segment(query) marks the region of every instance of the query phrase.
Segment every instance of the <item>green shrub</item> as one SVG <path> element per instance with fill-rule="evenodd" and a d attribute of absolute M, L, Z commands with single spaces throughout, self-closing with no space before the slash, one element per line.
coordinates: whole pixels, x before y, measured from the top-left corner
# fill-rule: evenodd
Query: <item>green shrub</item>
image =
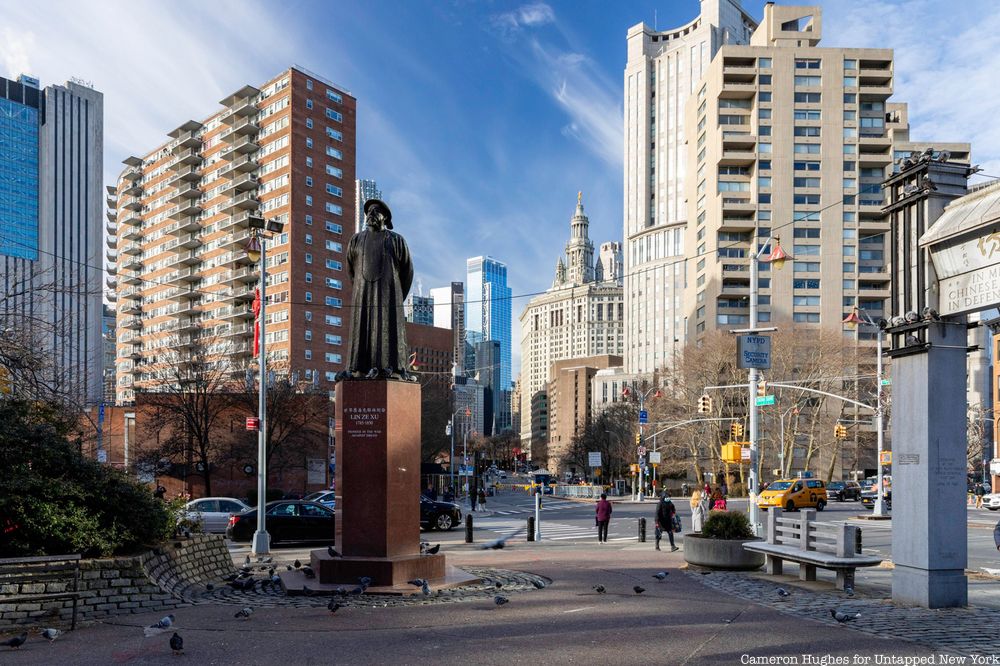
<path fill-rule="evenodd" d="M 173 531 L 175 519 L 162 502 L 153 497 L 149 489 L 118 470 L 82 457 L 76 446 L 67 441 L 65 423 L 54 413 L 40 413 L 37 406 L 12 400 L 0 400 L 0 511 L 0 556 L 22 556 L 75 553 L 92 556 L 134 553 L 168 538 Z"/>
<path fill-rule="evenodd" d="M 705 537 L 720 539 L 748 539 L 754 537 L 749 519 L 743 511 L 711 511 L 703 526 L 701 534 Z"/>

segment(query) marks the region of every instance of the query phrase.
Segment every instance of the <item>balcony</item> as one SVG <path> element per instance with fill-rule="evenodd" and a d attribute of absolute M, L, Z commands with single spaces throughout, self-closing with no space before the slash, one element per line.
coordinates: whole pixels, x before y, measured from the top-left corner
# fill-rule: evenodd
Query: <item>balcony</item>
<path fill-rule="evenodd" d="M 108 263 L 112 264 L 116 264 L 118 260 L 118 252 L 110 248 L 106 250 L 105 256 Z"/>
<path fill-rule="evenodd" d="M 193 330 L 197 330 L 201 325 L 201 316 L 192 316 L 178 319 L 176 322 L 175 330 L 179 332 L 189 332 Z"/>
<path fill-rule="evenodd" d="M 142 222 L 142 219 L 138 213 L 128 209 L 121 217 L 118 224 L 126 226 L 141 226 Z"/>
<path fill-rule="evenodd" d="M 178 349 L 189 350 L 200 345 L 200 336 L 196 334 L 189 334 L 187 335 L 178 335 L 173 338 L 173 346 Z"/>
<path fill-rule="evenodd" d="M 166 263 L 166 266 L 183 265 L 193 265 L 201 262 L 201 257 L 192 250 L 186 250 L 181 252 L 177 252 L 173 258 Z"/>
<path fill-rule="evenodd" d="M 253 171 L 259 168 L 260 163 L 253 154 L 245 154 L 234 159 L 217 172 L 221 177 L 232 178 L 238 174 Z"/>
<path fill-rule="evenodd" d="M 142 232 L 140 227 L 134 226 L 125 226 L 119 236 L 122 240 L 135 241 L 142 238 Z"/>
<path fill-rule="evenodd" d="M 130 329 L 134 330 L 141 329 L 142 321 L 140 317 L 130 317 L 124 319 L 118 326 L 125 329 Z"/>
<path fill-rule="evenodd" d="M 247 301 L 252 301 L 255 297 L 255 293 L 256 287 L 251 285 L 245 286 L 237 286 L 231 289 L 230 291 L 233 301 L 237 303 Z"/>
<path fill-rule="evenodd" d="M 197 183 L 201 178 L 198 166 L 192 165 L 184 165 L 182 168 L 176 171 L 175 175 L 170 178 L 169 183 L 171 186 L 180 187 L 180 183 L 185 181 L 190 182 Z"/>
<path fill-rule="evenodd" d="M 756 220 L 753 216 L 745 217 L 738 216 L 736 217 L 723 217 L 717 230 L 725 232 L 741 232 L 752 231 L 756 229 Z"/>
<path fill-rule="evenodd" d="M 188 316 L 201 313 L 202 307 L 200 303 L 193 300 L 189 300 L 180 302 L 174 311 L 169 314 L 176 316 Z"/>
<path fill-rule="evenodd" d="M 246 192 L 232 197 L 229 202 L 223 204 L 220 208 L 220 212 L 232 214 L 238 211 L 245 210 L 255 210 L 259 208 L 260 203 L 254 192 Z"/>
<path fill-rule="evenodd" d="M 238 269 L 229 270 L 220 280 L 221 283 L 233 285 L 251 283 L 257 281 L 259 276 L 255 267 L 248 266 Z"/>
<path fill-rule="evenodd" d="M 183 217 L 188 216 L 193 216 L 201 213 L 203 209 L 202 209 L 199 199 L 188 199 L 180 203 L 171 211 L 170 216 L 173 219 L 178 220 Z"/>
<path fill-rule="evenodd" d="M 141 200 L 135 197 L 126 197 L 119 199 L 119 210 L 123 209 L 125 210 L 139 212 L 142 210 L 142 205 Z"/>
<path fill-rule="evenodd" d="M 199 149 L 188 149 L 177 154 L 174 161 L 170 166 L 173 171 L 178 172 L 190 166 L 198 166 L 202 163 L 203 159 Z"/>
<path fill-rule="evenodd" d="M 119 276 L 119 281 L 124 284 L 135 285 L 141 284 L 143 281 L 139 275 L 135 273 L 127 273 Z"/>
<path fill-rule="evenodd" d="M 223 333 L 223 336 L 230 338 L 247 336 L 253 334 L 253 326 L 246 324 L 233 324 L 228 330 Z"/>
<path fill-rule="evenodd" d="M 117 219 L 114 211 L 108 211 L 109 221 L 105 224 L 105 228 L 106 232 L 109 237 L 116 237 L 118 228 Z"/>
<path fill-rule="evenodd" d="M 740 149 L 724 150 L 716 163 L 720 166 L 749 166 L 755 163 L 758 154 L 752 150 Z"/>
<path fill-rule="evenodd" d="M 238 230 L 228 235 L 221 243 L 220 247 L 236 252 L 240 252 L 244 251 L 252 235 L 249 230 Z"/>
<path fill-rule="evenodd" d="M 106 197 L 106 204 L 107 208 L 113 210 L 117 209 L 118 205 L 118 198 L 116 194 L 111 194 Z"/>
<path fill-rule="evenodd" d="M 123 259 L 121 269 L 128 271 L 137 271 L 141 270 L 143 265 L 140 256 L 127 256 Z"/>
<path fill-rule="evenodd" d="M 242 343 L 233 344 L 229 350 L 230 355 L 242 357 L 252 355 L 252 345 L 248 342 L 240 342 Z M 242 375 L 242 372 L 237 372 L 236 375 Z"/>
<path fill-rule="evenodd" d="M 230 216 L 229 220 L 222 222 L 219 226 L 219 230 L 231 229 L 245 229 L 249 228 L 249 219 L 254 216 L 254 211 L 242 211 Z"/>
<path fill-rule="evenodd" d="M 756 210 L 756 206 L 749 197 L 728 197 L 722 197 L 722 207 L 724 219 L 727 213 L 731 213 L 736 214 L 730 217 L 744 217 L 748 214 L 753 214 Z"/>
<path fill-rule="evenodd" d="M 168 134 L 174 141 L 171 147 L 172 152 L 201 145 L 202 142 L 197 133 L 203 126 L 200 122 L 193 120 L 189 120 Z"/>
<path fill-rule="evenodd" d="M 142 352 L 142 344 L 134 344 L 126 346 L 124 357 L 129 358 L 133 360 L 137 360 L 141 358 Z"/>
<path fill-rule="evenodd" d="M 240 89 L 221 100 L 220 105 L 230 108 L 230 114 L 223 120 L 228 124 L 230 119 L 234 119 L 239 117 L 257 113 L 256 99 L 261 90 L 249 85 L 245 85 Z"/>
<path fill-rule="evenodd" d="M 141 315 L 142 311 L 141 305 L 138 301 L 130 300 L 121 305 L 118 309 L 118 313 L 126 315 Z"/>
<path fill-rule="evenodd" d="M 112 250 L 118 249 L 117 248 L 118 243 L 116 235 L 108 235 L 105 240 L 106 245 L 107 249 Z"/>
<path fill-rule="evenodd" d="M 164 283 L 177 285 L 182 284 L 186 284 L 200 281 L 201 277 L 201 273 L 199 269 L 193 268 L 184 268 L 174 271 L 166 276 L 162 280 Z"/>
<path fill-rule="evenodd" d="M 201 226 L 200 222 L 196 217 L 187 215 L 176 214 L 171 216 L 175 221 L 165 229 L 165 233 L 177 235 L 183 235 L 200 230 Z"/>
<path fill-rule="evenodd" d="M 175 302 L 181 302 L 193 300 L 200 300 L 203 294 L 194 287 L 173 287 L 157 294 L 155 298 Z"/>
<path fill-rule="evenodd" d="M 116 291 L 118 286 L 118 281 L 116 277 L 112 275 L 107 275 L 105 283 L 108 289 L 112 291 Z"/>
<path fill-rule="evenodd" d="M 222 156 L 231 158 L 238 154 L 251 153 L 259 150 L 259 145 L 253 136 L 243 136 L 238 138 L 222 151 Z"/>
<path fill-rule="evenodd" d="M 866 84 L 862 82 L 858 90 L 858 98 L 859 102 L 877 101 L 886 101 L 893 93 L 891 82 L 884 84 Z"/>
<path fill-rule="evenodd" d="M 109 222 L 114 223 L 117 221 L 117 212 L 116 208 L 109 208 L 106 212 L 106 216 Z"/>
<path fill-rule="evenodd" d="M 139 255 L 143 252 L 141 247 L 138 243 L 131 242 L 122 244 L 119 250 L 120 254 L 127 255 Z"/>
<path fill-rule="evenodd" d="M 130 287 L 122 290 L 119 294 L 120 297 L 124 299 L 132 299 L 141 300 L 142 293 L 140 289 L 136 287 Z"/>
<path fill-rule="evenodd" d="M 239 120 L 233 125 L 231 137 L 246 135 L 255 135 L 260 131 L 260 127 L 258 123 L 255 115 L 250 115 Z"/>
<path fill-rule="evenodd" d="M 141 196 L 143 189 L 141 185 L 137 180 L 133 182 L 125 184 L 127 185 L 121 190 L 121 194 L 132 196 Z"/>
<path fill-rule="evenodd" d="M 168 202 L 172 204 L 182 204 L 189 199 L 196 199 L 200 197 L 202 193 L 198 186 L 194 184 L 181 184 L 178 190 L 169 197 Z"/>
<path fill-rule="evenodd" d="M 732 151 L 739 152 L 754 151 L 756 147 L 757 139 L 756 135 L 752 134 L 748 131 L 741 132 L 733 131 L 724 131 L 722 139 L 722 146 L 723 152 Z"/>
<path fill-rule="evenodd" d="M 228 182 L 228 185 L 223 186 L 218 192 L 223 196 L 232 197 L 238 194 L 256 189 L 258 182 L 256 175 L 252 173 L 240 174 Z"/>
<path fill-rule="evenodd" d="M 720 98 L 733 99 L 744 99 L 753 98 L 756 94 L 757 90 L 757 86 L 755 82 L 735 82 L 727 81 L 723 83 L 719 96 Z"/>
<path fill-rule="evenodd" d="M 858 142 L 860 153 L 887 153 L 891 149 L 892 143 L 891 139 L 887 136 L 879 134 L 860 134 Z"/>
<path fill-rule="evenodd" d="M 190 249 L 200 247 L 202 243 L 200 235 L 195 233 L 189 233 L 191 234 L 182 235 L 174 241 L 174 247 Z"/>
<path fill-rule="evenodd" d="M 226 320 L 231 319 L 252 319 L 254 315 L 251 305 L 247 304 L 248 305 L 230 306 L 222 308 L 213 312 L 212 317 L 216 319 Z"/>

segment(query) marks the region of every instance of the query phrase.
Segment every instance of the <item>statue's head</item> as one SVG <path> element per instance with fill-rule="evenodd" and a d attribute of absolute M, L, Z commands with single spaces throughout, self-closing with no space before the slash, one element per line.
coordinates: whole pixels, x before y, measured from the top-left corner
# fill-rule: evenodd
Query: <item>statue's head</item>
<path fill-rule="evenodd" d="M 378 199 L 370 199 L 365 202 L 363 210 L 365 215 L 366 224 L 380 229 L 382 228 L 393 229 L 391 212 L 388 206 L 382 201 Z"/>

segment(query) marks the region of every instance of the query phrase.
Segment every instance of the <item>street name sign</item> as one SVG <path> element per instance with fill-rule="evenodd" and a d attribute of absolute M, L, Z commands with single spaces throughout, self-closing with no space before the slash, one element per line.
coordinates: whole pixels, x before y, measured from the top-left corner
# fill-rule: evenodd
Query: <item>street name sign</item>
<path fill-rule="evenodd" d="M 774 405 L 776 401 L 775 395 L 769 395 L 765 396 L 755 397 L 755 406 L 763 406 Z"/>
<path fill-rule="evenodd" d="M 738 367 L 745 369 L 755 368 L 760 369 L 769 369 L 771 365 L 771 336 L 747 334 L 742 334 L 737 338 L 738 344 Z"/>

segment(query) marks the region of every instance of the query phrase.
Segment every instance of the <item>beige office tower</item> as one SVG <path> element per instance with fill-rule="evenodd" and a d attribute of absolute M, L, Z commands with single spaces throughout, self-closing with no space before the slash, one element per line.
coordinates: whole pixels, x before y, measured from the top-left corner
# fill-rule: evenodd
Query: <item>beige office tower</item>
<path fill-rule="evenodd" d="M 151 151 L 128 159 L 116 185 L 109 187 L 109 232 L 118 238 L 115 260 L 117 308 L 116 394 L 119 402 L 133 401 L 136 389 L 155 391 L 170 383 L 173 368 L 198 362 L 198 355 L 223 361 L 234 382 L 242 383 L 253 369 L 254 314 L 252 304 L 261 269 L 248 258 L 247 247 L 251 234 L 247 219 L 256 214 L 282 222 L 285 228 L 267 243 L 267 351 L 273 371 L 321 388 L 332 388 L 335 372 L 344 368 L 351 291 L 345 267 L 345 248 L 354 223 L 356 101 L 347 91 L 304 69 L 292 67 L 259 87 L 246 85 L 222 99 L 215 111 L 201 121 L 189 120 L 168 133 L 169 140 Z"/>
<path fill-rule="evenodd" d="M 685 324 L 682 303 L 684 288 L 685 224 L 688 219 L 685 185 L 688 168 L 686 130 L 684 120 L 685 103 L 723 44 L 747 44 L 757 23 L 742 9 L 739 0 L 702 0 L 700 15 L 684 26 L 668 30 L 655 30 L 641 23 L 628 30 L 627 44 L 628 58 L 624 74 L 624 292 L 627 326 L 624 353 L 626 373 L 648 374 L 671 363 L 685 343 Z"/>
<path fill-rule="evenodd" d="M 883 180 L 892 169 L 893 145 L 887 126 L 887 101 L 893 90 L 893 55 L 890 49 L 820 48 L 821 20 L 819 7 L 765 5 L 763 20 L 748 45 L 723 45 L 686 107 L 689 136 L 688 168 L 693 177 L 686 181 L 689 216 L 686 309 L 690 336 L 697 342 L 713 329 L 748 326 L 751 253 L 757 252 L 769 236 L 779 237 L 782 248 L 794 258 L 780 270 L 760 263 L 758 323 L 790 322 L 797 328 L 841 328 L 841 320 L 857 305 L 873 318 L 882 317 L 891 282 L 886 260 Z M 846 334 L 869 338 L 874 334 L 865 326 Z"/>

